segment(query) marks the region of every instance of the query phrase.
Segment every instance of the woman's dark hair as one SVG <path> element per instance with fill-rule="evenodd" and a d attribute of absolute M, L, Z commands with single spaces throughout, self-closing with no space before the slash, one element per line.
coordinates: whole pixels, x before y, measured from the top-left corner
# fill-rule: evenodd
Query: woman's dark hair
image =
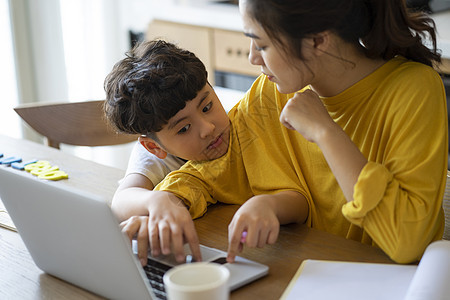
<path fill-rule="evenodd" d="M 176 113 L 185 107 L 187 101 L 192 100 L 207 83 L 207 72 L 203 63 L 191 52 L 181 49 L 170 43 L 160 40 L 138 43 L 133 49 L 126 53 L 126 58 L 118 62 L 106 78 L 104 84 L 106 95 L 104 110 L 107 119 L 120 133 L 137 134 L 154 136 Z"/>
<path fill-rule="evenodd" d="M 345 41 L 356 45 L 362 43 L 366 56 L 372 58 L 381 58 L 388 60 L 397 55 L 401 55 L 409 59 L 432 66 L 434 62 L 440 62 L 440 56 L 436 48 L 436 37 L 434 21 L 424 13 L 408 11 L 404 0 L 245 0 L 247 13 L 262 26 L 271 40 L 281 45 L 287 46 L 287 50 L 302 59 L 301 44 L 303 38 L 328 30 L 334 32 Z M 426 40 L 431 41 L 432 49 L 428 48 L 422 43 Z M 287 38 L 287 45 L 282 41 L 281 37 Z"/>

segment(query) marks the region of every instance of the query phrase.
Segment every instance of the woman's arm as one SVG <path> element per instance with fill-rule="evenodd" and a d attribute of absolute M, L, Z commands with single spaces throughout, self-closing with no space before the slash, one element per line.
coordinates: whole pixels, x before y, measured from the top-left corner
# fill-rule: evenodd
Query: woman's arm
<path fill-rule="evenodd" d="M 245 240 L 245 244 L 250 247 L 263 247 L 267 244 L 271 244 L 275 243 L 278 237 L 279 229 L 280 224 L 299 223 L 304 223 L 308 215 L 308 206 L 306 198 L 301 194 L 295 191 L 282 191 L 275 194 L 270 194 L 256 195 L 245 202 L 236 212 L 229 226 L 229 244 L 227 261 L 234 262 L 235 256 L 242 251 L 243 244 L 241 240 L 243 232 L 247 232 Z"/>
<path fill-rule="evenodd" d="M 280 116 L 280 120 L 287 128 L 296 130 L 304 136 L 308 140 L 317 144 L 322 151 L 325 158 L 345 196 L 346 200 L 349 202 L 353 200 L 353 190 L 361 171 L 368 161 L 357 147 L 339 125 L 336 124 L 329 115 L 320 99 L 316 93 L 308 89 L 302 93 L 298 93 L 288 101 Z"/>
<path fill-rule="evenodd" d="M 419 259 L 427 245 L 432 241 L 441 238 L 443 223 L 441 202 L 444 188 L 447 165 L 447 122 L 444 93 L 441 81 L 436 73 L 417 64 L 410 66 L 412 71 L 397 73 L 396 79 L 383 88 L 384 98 L 378 98 L 379 110 L 371 110 L 369 114 L 355 116 L 355 120 L 360 120 L 362 125 L 369 119 L 372 123 L 361 134 L 367 134 L 364 154 L 369 162 L 362 158 L 362 154 L 348 146 L 345 133 L 341 133 L 330 121 L 329 115 L 322 113 L 326 107 L 320 106 L 312 91 L 295 96 L 281 115 L 281 120 L 288 128 L 295 129 L 307 139 L 319 145 L 348 202 L 342 208 L 343 216 L 353 224 L 363 229 L 384 252 L 397 262 L 408 263 Z M 360 144 L 364 138 L 359 137 Z"/>

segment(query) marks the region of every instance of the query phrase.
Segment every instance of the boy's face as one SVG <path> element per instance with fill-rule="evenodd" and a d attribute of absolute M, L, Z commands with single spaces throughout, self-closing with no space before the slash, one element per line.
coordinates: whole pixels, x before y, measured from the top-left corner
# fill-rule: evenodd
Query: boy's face
<path fill-rule="evenodd" d="M 158 145 L 166 152 L 184 159 L 198 161 L 211 160 L 216 159 L 224 155 L 228 150 L 230 131 L 230 122 L 228 116 L 211 86 L 207 83 L 204 88 L 200 90 L 195 98 L 187 102 L 185 108 L 181 110 L 175 115 L 168 122 L 156 135 L 159 141 Z"/>

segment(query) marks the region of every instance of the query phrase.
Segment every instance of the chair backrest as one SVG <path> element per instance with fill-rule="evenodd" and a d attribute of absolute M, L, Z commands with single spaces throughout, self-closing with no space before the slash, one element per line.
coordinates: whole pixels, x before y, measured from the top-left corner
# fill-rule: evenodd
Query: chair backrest
<path fill-rule="evenodd" d="M 60 143 L 81 146 L 102 146 L 122 144 L 137 140 L 137 135 L 119 134 L 113 130 L 104 117 L 103 107 L 104 99 L 97 101 L 72 102 L 58 103 L 35 103 L 27 104 L 14 108 L 14 109 L 27 124 L 37 132 L 45 137 L 49 146 L 59 149 Z"/>
<path fill-rule="evenodd" d="M 443 208 L 445 216 L 445 226 L 444 230 L 443 239 L 450 240 L 450 171 L 448 171 L 447 174 L 447 178 L 445 191 L 443 201 Z"/>

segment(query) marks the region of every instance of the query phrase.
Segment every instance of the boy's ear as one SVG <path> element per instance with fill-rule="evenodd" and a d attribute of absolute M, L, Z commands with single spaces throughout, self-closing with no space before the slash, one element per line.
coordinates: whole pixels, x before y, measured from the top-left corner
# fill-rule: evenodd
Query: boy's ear
<path fill-rule="evenodd" d="M 142 136 L 138 138 L 140 144 L 145 148 L 151 153 L 161 159 L 165 159 L 167 156 L 167 152 L 160 147 L 154 140 L 148 137 L 142 137 Z"/>

